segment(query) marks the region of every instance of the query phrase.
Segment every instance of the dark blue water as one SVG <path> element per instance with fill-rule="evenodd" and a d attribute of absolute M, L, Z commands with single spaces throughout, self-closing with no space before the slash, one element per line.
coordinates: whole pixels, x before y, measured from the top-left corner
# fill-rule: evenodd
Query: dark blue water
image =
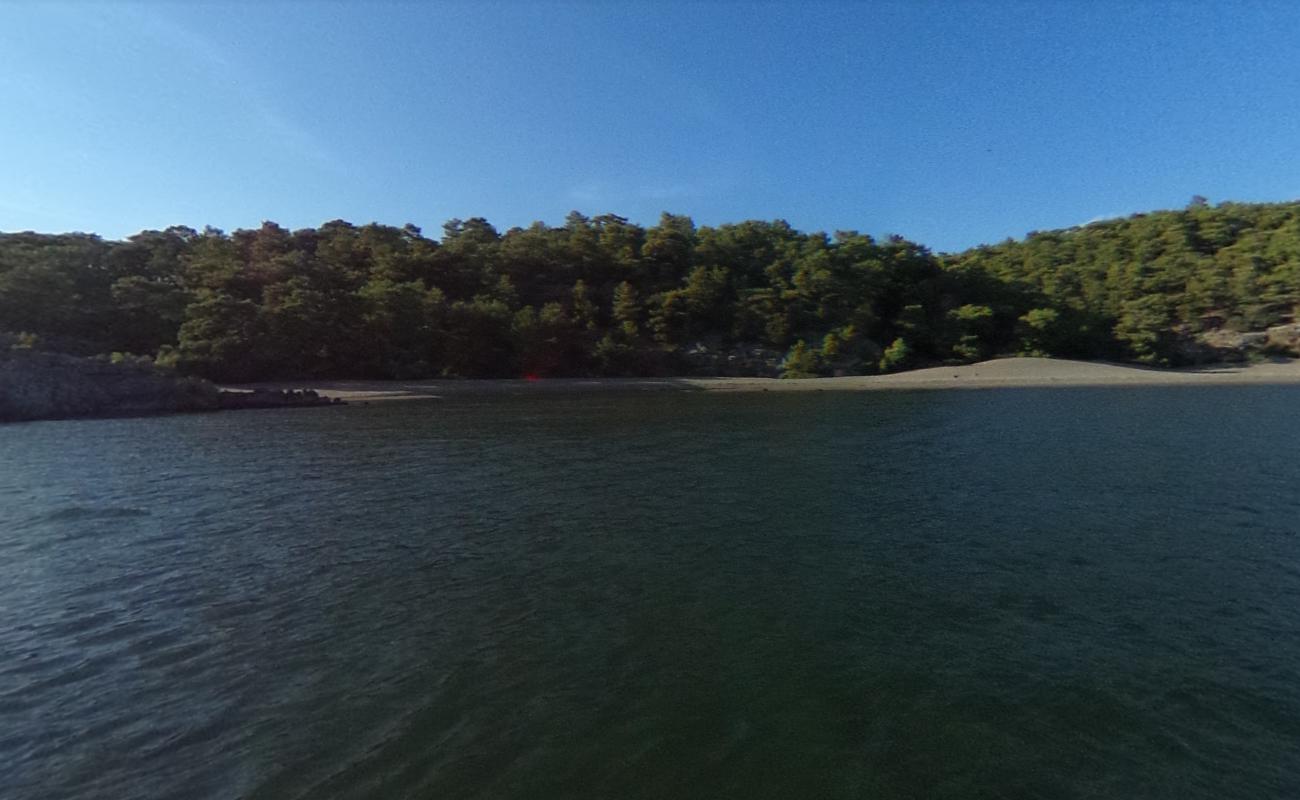
<path fill-rule="evenodd" d="M 0 427 L 0 796 L 7 798 L 838 798 L 1258 798 L 1300 795 L 1300 390 L 1274 387 L 904 393 L 522 397 L 126 420 L 35 423 Z"/>

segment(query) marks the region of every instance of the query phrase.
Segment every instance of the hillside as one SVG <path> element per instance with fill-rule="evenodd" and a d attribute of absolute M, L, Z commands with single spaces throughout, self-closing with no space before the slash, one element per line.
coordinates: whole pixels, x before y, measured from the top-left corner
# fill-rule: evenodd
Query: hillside
<path fill-rule="evenodd" d="M 1198 335 L 1211 331 L 1263 331 L 1292 321 L 1300 290 L 1300 203 L 1270 204 L 1226 203 L 1213 207 L 1197 199 L 1187 209 L 1135 215 L 1062 231 L 1032 233 L 1023 240 L 978 248 L 944 259 L 950 268 L 976 271 L 1049 300 L 1063 317 L 1090 318 L 1130 357 L 1153 362 L 1195 360 L 1195 349 L 1187 347 Z M 1061 350 L 1062 340 L 1085 341 L 1088 336 L 1057 318 L 1058 329 L 1045 331 L 1047 349 Z M 1201 344 L 1239 350 L 1262 343 L 1222 336 L 1200 337 Z M 1275 351 L 1294 351 L 1291 332 L 1279 330 L 1272 336 Z"/>
<path fill-rule="evenodd" d="M 1298 351 L 1300 330 L 1290 323 L 1300 290 L 1300 203 L 1211 205 L 1198 200 L 1184 210 L 1153 212 L 940 256 L 896 236 L 881 241 L 856 232 L 802 233 L 781 221 L 698 227 L 687 217 L 667 214 L 646 229 L 616 215 L 570 215 L 563 226 L 534 225 L 501 233 L 484 219 L 450 220 L 436 240 L 417 228 L 335 222 L 292 232 L 270 222 L 255 230 L 168 228 L 115 242 L 84 234 L 0 233 L 0 331 L 23 335 L 28 347 L 81 355 L 127 353 L 148 356 L 185 373 L 226 381 L 322 378 L 546 377 L 692 375 L 854 375 L 979 361 L 998 354 L 1029 354 L 1177 365 Z"/>

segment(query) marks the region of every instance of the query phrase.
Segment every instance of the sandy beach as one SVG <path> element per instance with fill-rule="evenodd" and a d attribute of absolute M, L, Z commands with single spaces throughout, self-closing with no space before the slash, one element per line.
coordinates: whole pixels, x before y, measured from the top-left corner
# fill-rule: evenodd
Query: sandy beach
<path fill-rule="evenodd" d="M 513 395 L 553 393 L 694 391 L 739 392 L 861 391 L 1070 387 L 1183 386 L 1300 384 L 1300 360 L 1283 360 L 1252 364 L 1230 364 L 1181 369 L 1158 369 L 1127 365 L 1040 358 L 1007 358 L 954 367 L 935 367 L 886 375 L 790 380 L 759 378 L 599 378 L 588 379 L 365 381 L 339 380 L 292 381 L 224 387 L 234 389 L 266 388 L 309 389 L 350 402 L 368 402 L 431 399 L 456 396 Z"/>

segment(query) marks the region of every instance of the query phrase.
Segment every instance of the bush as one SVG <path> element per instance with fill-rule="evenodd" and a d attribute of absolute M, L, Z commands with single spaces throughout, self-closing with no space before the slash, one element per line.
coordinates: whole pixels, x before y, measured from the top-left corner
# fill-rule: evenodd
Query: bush
<path fill-rule="evenodd" d="M 27 332 L 21 332 L 17 334 L 3 334 L 3 338 L 0 338 L 0 345 L 7 343 L 10 349 L 15 350 L 34 350 L 38 349 L 40 341 L 36 334 Z"/>
<path fill-rule="evenodd" d="M 783 360 L 781 379 L 804 379 L 818 377 L 818 360 L 815 352 L 808 348 L 804 340 L 798 340 Z"/>
<path fill-rule="evenodd" d="M 913 356 L 912 350 L 903 338 L 899 337 L 884 351 L 879 363 L 880 370 L 885 372 L 903 370 L 911 364 Z"/>

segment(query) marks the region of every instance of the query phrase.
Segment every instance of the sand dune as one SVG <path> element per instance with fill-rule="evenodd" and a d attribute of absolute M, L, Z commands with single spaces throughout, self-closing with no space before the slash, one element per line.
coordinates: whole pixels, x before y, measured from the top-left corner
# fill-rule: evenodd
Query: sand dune
<path fill-rule="evenodd" d="M 754 378 L 668 378 L 501 380 L 353 381 L 328 380 L 256 384 L 261 387 L 310 388 L 323 394 L 354 402 L 421 399 L 469 395 L 607 392 L 682 391 L 744 392 L 749 391 L 852 391 L 938 389 L 983 389 L 1029 387 L 1300 384 L 1300 361 L 1281 360 L 1249 365 L 1221 365 L 1175 370 L 1147 368 L 1128 365 L 1040 358 L 1008 358 L 955 367 L 936 367 L 886 375 L 794 380 Z"/>

